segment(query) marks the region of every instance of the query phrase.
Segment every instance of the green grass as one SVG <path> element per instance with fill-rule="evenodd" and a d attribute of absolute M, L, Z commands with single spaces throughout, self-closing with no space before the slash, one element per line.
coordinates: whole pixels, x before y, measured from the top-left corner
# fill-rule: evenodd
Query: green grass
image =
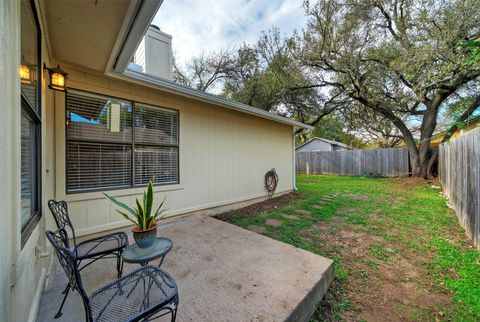
<path fill-rule="evenodd" d="M 416 278 L 409 276 L 399 277 L 397 282 L 414 282 L 421 290 L 426 289 L 430 292 L 446 292 L 451 298 L 451 304 L 436 307 L 420 306 L 415 303 L 397 304 L 393 310 L 400 316 L 412 320 L 434 320 L 473 321 L 480 320 L 480 255 L 465 235 L 455 216 L 446 206 L 445 199 L 427 183 L 414 183 L 404 179 L 380 179 L 357 177 L 314 176 L 299 176 L 297 184 L 302 197 L 275 209 L 252 215 L 235 212 L 220 217 L 242 227 L 253 225 L 265 227 L 267 231 L 265 235 L 334 260 L 336 276 L 324 300 L 319 306 L 312 320 L 344 320 L 347 312 L 361 320 L 365 309 L 355 295 L 365 292 L 376 292 L 369 285 L 378 279 L 383 265 L 394 265 L 400 260 L 407 261 L 425 273 Z M 351 252 L 351 236 L 341 237 L 341 243 L 330 242 L 340 232 L 347 232 L 359 238 L 368 238 L 353 246 L 363 253 L 360 260 Z M 266 219 L 276 219 L 284 222 L 278 227 L 265 225 Z M 307 210 L 312 214 L 308 216 L 300 214 L 294 210 Z M 298 220 L 284 218 L 284 214 L 299 216 Z"/>

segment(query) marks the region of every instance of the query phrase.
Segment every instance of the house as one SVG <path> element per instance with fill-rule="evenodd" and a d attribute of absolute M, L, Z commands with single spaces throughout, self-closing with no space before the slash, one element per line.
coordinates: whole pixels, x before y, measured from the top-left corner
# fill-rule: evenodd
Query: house
<path fill-rule="evenodd" d="M 458 137 L 464 133 L 469 131 L 478 127 L 480 123 L 480 116 L 476 116 L 467 121 L 462 127 L 456 130 L 453 134 L 450 139 L 454 139 L 454 138 Z M 443 131 L 433 135 L 430 142 L 430 146 L 433 147 L 438 147 L 442 141 L 447 132 L 448 131 Z"/>
<path fill-rule="evenodd" d="M 295 188 L 294 154 L 294 133 L 298 128 L 312 129 L 305 124 L 249 106 L 175 84 L 168 77 L 168 68 L 159 68 L 163 74 L 156 74 L 155 67 L 145 73 L 128 67 L 162 0 L 82 1 L 5 0 L 0 2 L 0 84 L 1 110 L 0 199 L 2 211 L 0 231 L 0 321 L 34 321 L 41 292 L 48 273 L 51 248 L 47 247 L 44 230 L 54 226 L 46 204 L 49 199 L 66 200 L 78 235 L 85 235 L 129 225 L 116 214 L 113 207 L 101 194 L 108 189 L 110 195 L 130 204 L 141 194 L 148 179 L 155 174 L 157 199 L 165 197 L 170 216 L 208 210 L 212 212 L 223 206 L 235 207 L 240 202 L 252 202 L 265 198 L 264 174 L 274 167 L 280 178 L 277 194 L 288 192 Z"/>
<path fill-rule="evenodd" d="M 344 151 L 352 149 L 347 145 L 340 142 L 335 141 L 317 137 L 315 137 L 297 147 L 296 148 L 296 152 L 300 152 L 321 151 Z"/>

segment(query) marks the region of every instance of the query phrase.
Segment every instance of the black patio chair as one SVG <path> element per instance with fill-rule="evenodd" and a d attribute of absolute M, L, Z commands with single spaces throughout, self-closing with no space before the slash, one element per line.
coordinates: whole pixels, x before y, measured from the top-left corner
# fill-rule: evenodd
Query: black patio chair
<path fill-rule="evenodd" d="M 171 321 L 175 321 L 179 300 L 177 288 L 175 281 L 166 271 L 154 266 L 144 266 L 96 290 L 88 296 L 83 286 L 82 279 L 78 267 L 78 259 L 70 248 L 67 234 L 65 229 L 60 229 L 55 232 L 46 231 L 47 238 L 53 246 L 59 261 L 68 278 L 68 287 L 67 292 L 72 288 L 78 291 L 83 301 L 87 322 L 94 322 L 147 321 L 171 314 Z"/>
<path fill-rule="evenodd" d="M 68 214 L 68 207 L 66 201 L 61 201 L 49 200 L 48 203 L 49 208 L 56 222 L 57 229 L 64 229 L 66 233 L 66 226 L 70 229 L 72 235 L 73 245 L 72 250 L 75 256 L 80 271 L 96 261 L 100 259 L 116 258 L 117 274 L 118 279 L 122 276 L 123 266 L 123 260 L 122 255 L 123 251 L 128 245 L 128 236 L 123 232 L 113 233 L 90 239 L 77 243 L 74 228 Z M 63 292 L 64 296 L 63 300 L 55 318 L 59 318 L 62 314 L 61 312 L 66 299 L 68 295 L 67 286 Z M 83 267 L 81 265 L 83 261 Z"/>

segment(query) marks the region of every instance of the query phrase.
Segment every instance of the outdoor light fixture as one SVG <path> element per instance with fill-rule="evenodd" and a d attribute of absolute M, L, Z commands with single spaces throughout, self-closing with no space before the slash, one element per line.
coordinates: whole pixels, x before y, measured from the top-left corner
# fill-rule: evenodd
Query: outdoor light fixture
<path fill-rule="evenodd" d="M 45 65 L 44 67 L 49 73 L 49 82 L 48 87 L 51 89 L 61 91 L 66 91 L 66 79 L 68 74 L 60 68 L 59 64 L 57 67 L 51 68 L 47 68 Z"/>
<path fill-rule="evenodd" d="M 21 66 L 20 64 L 19 72 L 21 83 L 27 84 L 31 84 L 32 82 L 32 72 L 30 68 L 30 66 L 22 64 Z"/>

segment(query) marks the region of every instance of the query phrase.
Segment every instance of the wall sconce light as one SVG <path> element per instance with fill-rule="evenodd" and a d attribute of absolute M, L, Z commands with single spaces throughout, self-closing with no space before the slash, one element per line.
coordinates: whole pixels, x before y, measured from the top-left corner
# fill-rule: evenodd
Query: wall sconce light
<path fill-rule="evenodd" d="M 21 83 L 26 84 L 31 84 L 32 82 L 32 78 L 33 74 L 31 69 L 29 65 L 21 64 L 19 70 L 19 72 Z"/>
<path fill-rule="evenodd" d="M 66 79 L 68 74 L 66 72 L 61 69 L 59 65 L 57 67 L 49 68 L 47 68 L 44 64 L 44 68 L 49 72 L 49 78 L 48 87 L 51 89 L 65 92 L 66 90 Z"/>

